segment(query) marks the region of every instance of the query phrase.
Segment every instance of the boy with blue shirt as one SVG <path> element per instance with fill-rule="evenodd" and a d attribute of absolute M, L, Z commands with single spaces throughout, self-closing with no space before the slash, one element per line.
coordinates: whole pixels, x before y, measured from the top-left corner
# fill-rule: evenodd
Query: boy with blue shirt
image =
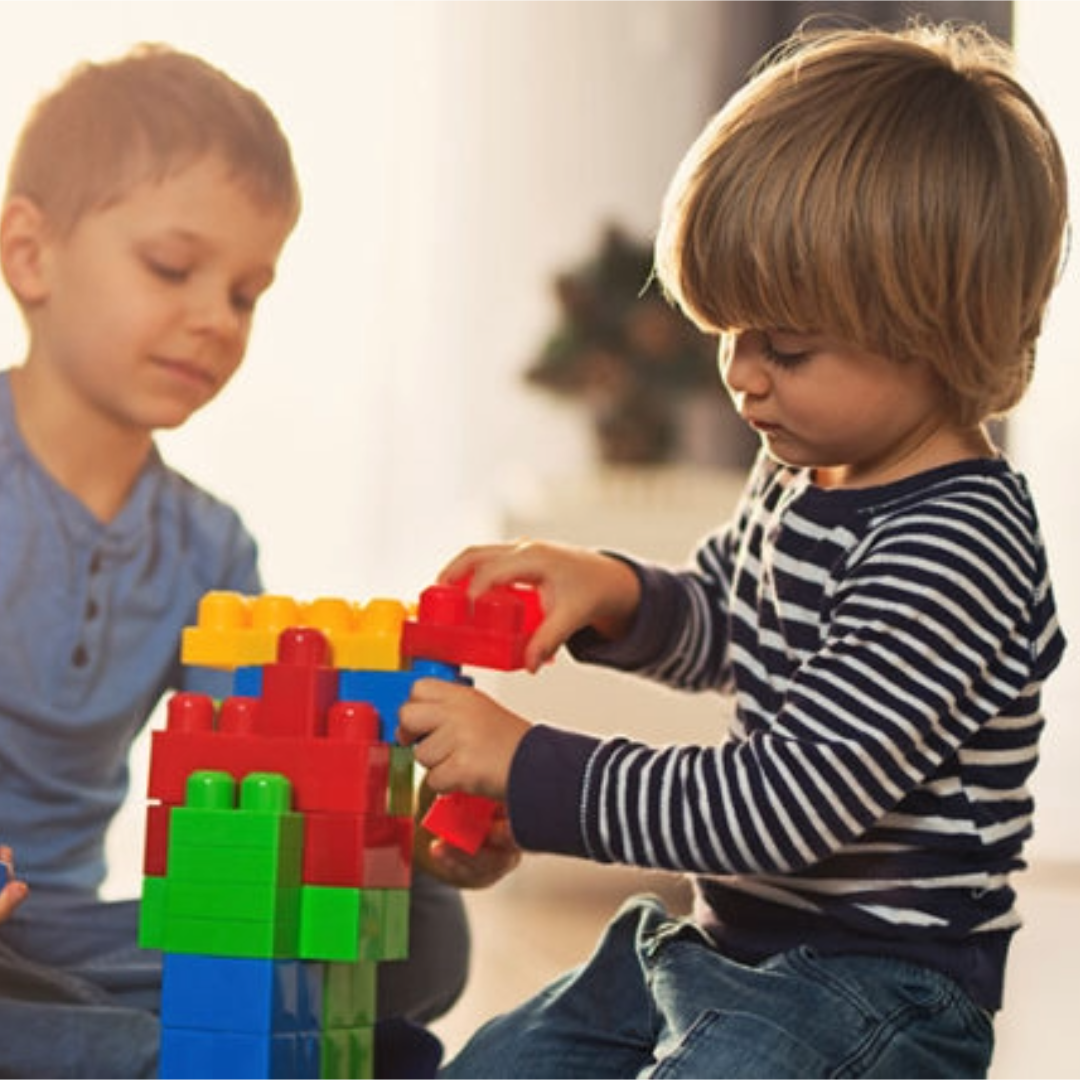
<path fill-rule="evenodd" d="M 236 511 L 167 466 L 155 447 L 154 431 L 178 427 L 225 388 L 244 358 L 256 305 L 274 280 L 278 258 L 299 217 L 301 196 L 288 142 L 265 102 L 212 65 L 164 46 L 143 46 L 112 62 L 82 65 L 32 112 L 15 151 L 0 223 L 0 263 L 28 330 L 28 351 L 22 364 L 0 373 L 0 746 L 0 826 L 31 889 L 22 905 L 17 887 L 0 910 L 19 907 L 0 927 L 0 1070 L 8 1075 L 146 1076 L 156 1070 L 161 956 L 136 948 L 138 901 L 104 903 L 96 895 L 105 877 L 105 832 L 127 792 L 129 748 L 161 696 L 174 687 L 224 693 L 214 674 L 181 668 L 177 651 L 182 628 L 194 621 L 199 598 L 209 590 L 260 591 L 257 546 Z M 381 973 L 380 1002 L 391 1011 L 422 1020 L 448 1007 L 463 983 L 468 937 L 457 892 L 418 873 L 413 914 L 413 959 Z"/>

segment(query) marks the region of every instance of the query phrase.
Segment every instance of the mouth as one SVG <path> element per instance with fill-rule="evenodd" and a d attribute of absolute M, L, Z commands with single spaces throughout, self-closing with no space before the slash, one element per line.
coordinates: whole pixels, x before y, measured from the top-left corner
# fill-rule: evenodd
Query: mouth
<path fill-rule="evenodd" d="M 780 430 L 780 425 L 760 420 L 753 417 L 744 417 L 745 422 L 754 430 L 762 434 L 770 434 Z"/>
<path fill-rule="evenodd" d="M 178 380 L 205 389 L 214 390 L 217 385 L 217 380 L 213 373 L 195 363 L 184 360 L 156 357 L 153 362 L 157 367 Z"/>

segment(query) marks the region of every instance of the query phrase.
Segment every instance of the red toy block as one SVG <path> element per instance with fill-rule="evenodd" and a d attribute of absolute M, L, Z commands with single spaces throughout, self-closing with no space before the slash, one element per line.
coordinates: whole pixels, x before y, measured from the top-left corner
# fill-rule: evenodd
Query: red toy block
<path fill-rule="evenodd" d="M 278 643 L 278 662 L 265 665 L 263 671 L 261 704 L 258 721 L 259 731 L 266 736 L 314 736 L 324 734 L 327 714 L 332 703 L 337 699 L 338 673 L 330 664 L 330 645 L 325 635 L 315 628 L 298 627 L 287 629 L 281 633 Z"/>
<path fill-rule="evenodd" d="M 488 590 L 472 601 L 467 594 L 467 581 L 430 586 L 422 592 L 415 619 L 405 621 L 402 632 L 402 654 L 406 657 L 505 670 L 522 668 L 525 645 L 543 618 L 537 589 L 523 584 L 500 585 Z"/>
<path fill-rule="evenodd" d="M 489 831 L 499 805 L 495 800 L 462 792 L 454 792 L 436 797 L 422 820 L 422 826 L 430 832 L 451 844 L 474 855 L 482 845 Z"/>
<path fill-rule="evenodd" d="M 366 703 L 335 703 L 328 712 L 325 736 L 314 737 L 288 736 L 266 737 L 257 734 L 262 703 L 259 699 L 227 698 L 221 706 L 217 731 L 213 729 L 213 704 L 205 695 L 177 694 L 169 701 L 166 730 L 152 732 L 148 787 L 148 798 L 172 805 L 184 804 L 187 778 L 193 771 L 211 769 L 226 770 L 238 781 L 251 772 L 281 773 L 292 781 L 296 811 L 313 810 L 385 814 L 390 764 L 390 745 L 372 740 L 372 733 L 378 731 L 378 714 Z"/>
<path fill-rule="evenodd" d="M 169 815 L 172 807 L 165 804 L 152 804 L 147 807 L 144 849 L 143 872 L 144 876 L 165 877 L 167 864 Z"/>
<path fill-rule="evenodd" d="M 302 878 L 304 884 L 311 885 L 369 888 L 408 888 L 411 882 L 411 859 L 413 836 L 412 817 L 391 817 L 362 814 L 312 813 L 304 815 Z"/>

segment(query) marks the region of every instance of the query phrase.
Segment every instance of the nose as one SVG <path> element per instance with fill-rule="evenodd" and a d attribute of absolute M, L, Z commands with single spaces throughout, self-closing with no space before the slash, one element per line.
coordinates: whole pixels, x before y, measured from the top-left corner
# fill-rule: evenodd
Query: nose
<path fill-rule="evenodd" d="M 761 397 L 769 392 L 769 372 L 760 348 L 755 341 L 755 335 L 748 333 L 726 335 L 720 351 L 720 370 L 725 385 L 730 395 L 736 399 L 744 397 Z"/>
<path fill-rule="evenodd" d="M 237 306 L 230 289 L 208 284 L 193 298 L 192 315 L 194 324 L 200 332 L 224 338 L 231 338 L 244 333 L 247 323 L 247 314 Z"/>

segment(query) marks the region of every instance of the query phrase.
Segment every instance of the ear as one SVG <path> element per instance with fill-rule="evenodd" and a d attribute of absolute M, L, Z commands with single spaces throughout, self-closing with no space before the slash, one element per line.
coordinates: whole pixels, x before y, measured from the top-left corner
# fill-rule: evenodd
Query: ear
<path fill-rule="evenodd" d="M 47 298 L 49 291 L 47 269 L 48 228 L 43 213 L 34 202 L 23 196 L 15 196 L 6 203 L 0 213 L 0 266 L 8 286 L 21 305 L 33 306 Z"/>

